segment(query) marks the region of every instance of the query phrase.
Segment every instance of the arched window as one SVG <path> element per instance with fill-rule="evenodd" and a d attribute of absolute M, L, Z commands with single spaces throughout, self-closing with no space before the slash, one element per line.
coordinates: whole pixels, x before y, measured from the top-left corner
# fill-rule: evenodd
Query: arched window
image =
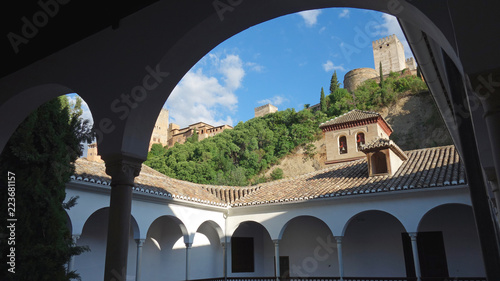
<path fill-rule="evenodd" d="M 387 165 L 386 154 L 380 151 L 374 153 L 371 157 L 371 164 L 372 174 L 374 175 L 379 174 L 388 173 L 388 169 Z"/>
<path fill-rule="evenodd" d="M 346 154 L 348 151 L 347 145 L 347 141 L 346 136 L 341 136 L 339 139 L 339 154 Z"/>
<path fill-rule="evenodd" d="M 356 137 L 356 140 L 358 152 L 360 150 L 360 146 L 365 144 L 365 134 L 363 133 L 358 133 Z"/>

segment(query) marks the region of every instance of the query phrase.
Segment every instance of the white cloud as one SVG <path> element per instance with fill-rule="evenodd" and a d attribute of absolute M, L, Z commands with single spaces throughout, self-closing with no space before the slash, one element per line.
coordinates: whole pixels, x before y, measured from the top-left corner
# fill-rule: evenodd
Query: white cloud
<path fill-rule="evenodd" d="M 259 104 L 269 104 L 269 103 L 276 106 L 283 104 L 283 103 L 288 101 L 289 100 L 282 96 L 274 96 L 274 97 L 258 101 L 256 102 Z"/>
<path fill-rule="evenodd" d="M 327 62 L 322 65 L 324 70 L 327 72 L 329 72 L 333 70 L 338 70 L 343 71 L 347 70 L 341 65 L 334 65 L 332 61 L 328 60 L 327 61 Z"/>
<path fill-rule="evenodd" d="M 201 121 L 215 126 L 224 124 L 233 125 L 233 120 L 230 115 L 236 111 L 238 99 L 234 92 L 241 87 L 245 71 L 243 67 L 243 63 L 239 56 L 233 54 L 227 55 L 223 58 L 213 54 L 209 54 L 209 67 L 213 67 L 214 75 L 209 75 L 205 74 L 203 68 L 199 67 L 191 70 L 186 74 L 173 91 L 167 101 L 167 106 L 170 116 L 170 122 L 175 123 L 182 127 Z"/>
<path fill-rule="evenodd" d="M 246 62 L 245 65 L 246 66 L 250 68 L 250 70 L 257 72 L 259 72 L 259 73 L 264 71 L 265 67 L 257 63 L 253 62 Z"/>
<path fill-rule="evenodd" d="M 298 14 L 304 19 L 306 26 L 310 27 L 314 26 L 317 22 L 317 18 L 321 12 L 320 10 L 311 10 L 307 11 L 299 12 Z"/>
<path fill-rule="evenodd" d="M 380 31 L 381 29 L 380 35 L 385 36 L 395 34 L 404 46 L 405 54 L 406 58 L 413 57 L 413 55 L 410 48 L 405 36 L 404 35 L 398 22 L 396 17 L 393 16 L 388 14 L 382 14 L 383 23 L 380 26 Z"/>
<path fill-rule="evenodd" d="M 339 14 L 339 18 L 349 18 L 350 11 L 347 9 L 343 9 L 341 13 Z"/>

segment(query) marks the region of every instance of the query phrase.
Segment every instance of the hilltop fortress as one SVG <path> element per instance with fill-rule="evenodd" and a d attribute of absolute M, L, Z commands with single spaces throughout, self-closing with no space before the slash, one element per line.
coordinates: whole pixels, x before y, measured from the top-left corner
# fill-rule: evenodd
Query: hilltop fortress
<path fill-rule="evenodd" d="M 351 92 L 352 92 L 364 81 L 370 79 L 379 79 L 380 73 L 380 65 L 382 65 L 382 74 L 385 76 L 392 72 L 399 72 L 407 68 L 412 73 L 416 73 L 416 64 L 414 58 L 405 59 L 404 47 L 396 35 L 391 35 L 387 37 L 373 41 L 372 44 L 375 68 L 359 68 L 349 71 L 344 77 L 344 88 Z"/>

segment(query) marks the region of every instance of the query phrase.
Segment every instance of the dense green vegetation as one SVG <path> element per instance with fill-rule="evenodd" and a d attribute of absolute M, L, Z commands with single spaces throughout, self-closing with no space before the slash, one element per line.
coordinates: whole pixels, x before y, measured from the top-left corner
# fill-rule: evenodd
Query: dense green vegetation
<path fill-rule="evenodd" d="M 235 127 L 211 138 L 199 142 L 196 133 L 184 144 L 176 144 L 173 148 L 167 149 L 158 144 L 153 145 L 145 164 L 171 177 L 198 183 L 224 185 L 245 185 L 258 183 L 281 178 L 284 172 L 276 168 L 269 179 L 259 175 L 299 146 L 303 146 L 308 154 L 313 154 L 315 149 L 311 142 L 320 138 L 323 134 L 319 128 L 320 123 L 356 108 L 375 111 L 381 107 L 389 105 L 395 101 L 400 95 L 409 91 L 415 93 L 427 89 L 424 82 L 414 76 L 402 76 L 398 73 L 392 73 L 384 79 L 383 86 L 372 80 L 365 81 L 353 94 L 340 87 L 335 72 L 332 76 L 329 95 L 325 97 L 321 88 L 321 105 L 320 110 L 313 112 L 306 107 L 297 113 L 294 109 L 289 109 L 239 123 Z"/>
<path fill-rule="evenodd" d="M 253 179 L 257 174 L 275 164 L 282 157 L 286 155 L 296 147 L 311 142 L 321 136 L 321 131 L 318 127 L 320 120 L 325 120 L 326 115 L 319 111 L 314 113 L 309 110 L 304 110 L 297 112 L 292 108 L 259 118 L 254 118 L 246 122 L 240 122 L 231 130 L 227 130 L 220 134 L 199 142 L 193 140 L 193 136 L 185 144 L 177 144 L 168 150 L 159 145 L 153 145 L 146 162 L 147 165 L 169 176 L 198 183 L 236 185 L 246 185 L 252 180 L 261 182 L 265 179 Z"/>
<path fill-rule="evenodd" d="M 71 256 L 79 254 L 87 248 L 74 245 L 67 223 L 67 215 L 65 211 L 76 203 L 76 198 L 72 198 L 65 202 L 65 187 L 74 171 L 74 162 L 82 153 L 81 141 L 91 142 L 93 135 L 89 122 L 81 119 L 81 100 L 77 99 L 76 104 L 70 105 L 66 97 L 63 96 L 52 100 L 41 106 L 27 117 L 13 134 L 0 156 L 0 170 L 2 177 L 0 185 L 4 191 L 0 194 L 1 200 L 5 205 L 1 217 L 3 222 L 7 221 L 7 202 L 15 203 L 15 210 L 9 218 L 16 218 L 19 223 L 15 223 L 15 240 L 8 240 L 10 231 L 6 223 L 0 226 L 1 239 L 0 248 L 3 257 L 15 255 L 15 266 L 14 270 L 9 263 L 3 262 L 1 268 L 6 280 L 59 280 L 68 280 L 79 277 L 74 271 L 68 272 L 65 267 Z"/>

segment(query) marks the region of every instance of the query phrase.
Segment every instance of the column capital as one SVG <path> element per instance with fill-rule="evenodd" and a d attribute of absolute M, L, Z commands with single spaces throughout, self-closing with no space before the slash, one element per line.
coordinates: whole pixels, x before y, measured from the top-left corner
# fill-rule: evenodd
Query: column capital
<path fill-rule="evenodd" d="M 80 234 L 79 234 L 73 234 L 72 237 L 73 242 L 76 243 L 78 239 L 79 240 L 81 236 Z"/>
<path fill-rule="evenodd" d="M 337 243 L 342 243 L 343 236 L 335 236 L 335 241 L 336 239 Z"/>
<path fill-rule="evenodd" d="M 135 239 L 135 241 L 139 247 L 142 247 L 146 240 L 147 239 Z"/>
<path fill-rule="evenodd" d="M 280 239 L 274 239 L 272 240 L 274 245 L 279 245 Z"/>
<path fill-rule="evenodd" d="M 192 247 L 192 243 L 185 243 L 186 248 L 188 249 Z"/>
<path fill-rule="evenodd" d="M 111 186 L 118 185 L 124 185 L 133 186 L 135 177 L 139 175 L 141 168 L 142 160 L 132 157 L 124 155 L 118 155 L 114 156 L 108 156 L 104 159 L 106 167 L 106 174 L 111 175 Z"/>
<path fill-rule="evenodd" d="M 417 236 L 417 232 L 408 232 L 408 234 L 411 239 L 412 240 L 416 240 Z"/>

